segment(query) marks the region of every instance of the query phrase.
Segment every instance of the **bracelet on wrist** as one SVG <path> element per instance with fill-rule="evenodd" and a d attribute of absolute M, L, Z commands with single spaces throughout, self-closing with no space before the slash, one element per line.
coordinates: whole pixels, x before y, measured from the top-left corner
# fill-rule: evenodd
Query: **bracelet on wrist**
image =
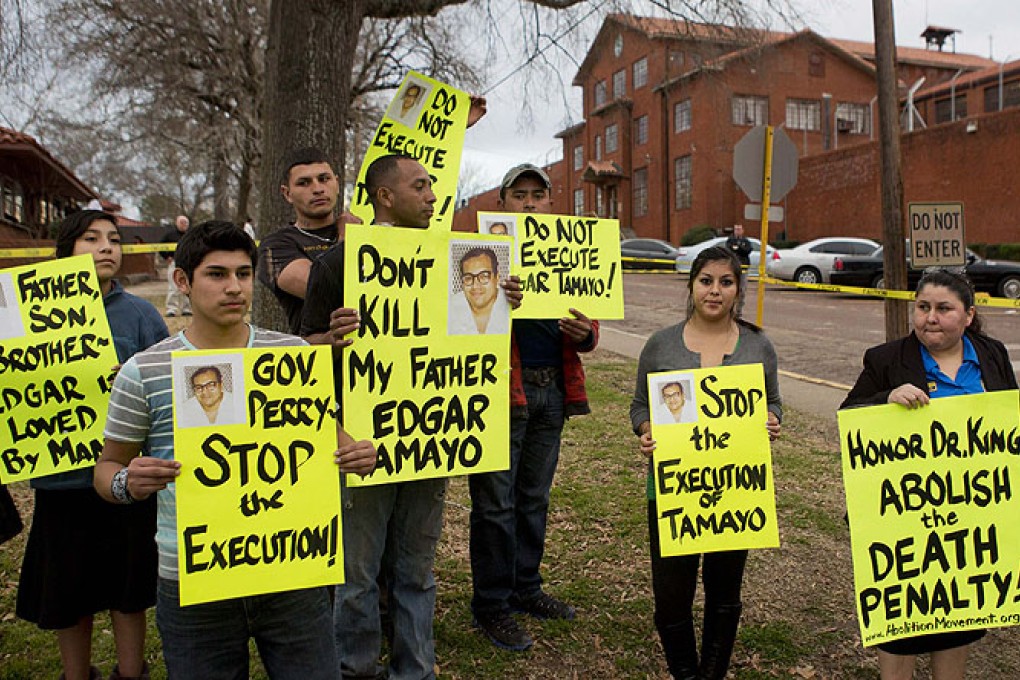
<path fill-rule="evenodd" d="M 128 468 L 125 467 L 114 474 L 111 483 L 111 493 L 116 502 L 123 504 L 131 504 L 135 502 L 128 489 Z"/>

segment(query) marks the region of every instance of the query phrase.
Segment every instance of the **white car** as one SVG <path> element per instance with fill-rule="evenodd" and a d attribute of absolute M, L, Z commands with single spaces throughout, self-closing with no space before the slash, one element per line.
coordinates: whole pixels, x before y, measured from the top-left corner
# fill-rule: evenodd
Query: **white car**
<path fill-rule="evenodd" d="M 689 274 L 694 259 L 704 250 L 710 247 L 724 245 L 728 237 L 723 236 L 712 238 L 692 246 L 687 246 L 682 249 L 683 254 L 676 259 L 676 272 L 684 274 Z M 750 255 L 750 268 L 748 274 L 751 278 L 756 277 L 759 264 L 761 243 L 757 238 L 748 237 L 753 249 Z M 771 257 L 775 249 L 771 246 L 767 246 L 767 260 Z"/>
<path fill-rule="evenodd" d="M 834 270 L 834 263 L 837 257 L 848 255 L 871 255 L 879 246 L 878 242 L 868 239 L 849 237 L 827 237 L 809 241 L 794 248 L 776 250 L 766 261 L 766 271 L 770 277 L 809 284 L 829 283 L 831 274 Z"/>

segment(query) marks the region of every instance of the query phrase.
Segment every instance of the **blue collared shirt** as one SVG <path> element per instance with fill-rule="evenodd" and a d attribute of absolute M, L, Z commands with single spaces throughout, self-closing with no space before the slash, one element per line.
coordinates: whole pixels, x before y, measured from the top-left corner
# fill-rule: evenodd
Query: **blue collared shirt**
<path fill-rule="evenodd" d="M 930 398 L 936 398 L 981 393 L 985 392 L 981 379 L 980 364 L 975 350 L 970 340 L 964 335 L 962 339 L 963 343 L 963 355 L 962 362 L 954 380 L 941 371 L 935 359 L 922 343 L 921 352 L 929 394 Z"/>

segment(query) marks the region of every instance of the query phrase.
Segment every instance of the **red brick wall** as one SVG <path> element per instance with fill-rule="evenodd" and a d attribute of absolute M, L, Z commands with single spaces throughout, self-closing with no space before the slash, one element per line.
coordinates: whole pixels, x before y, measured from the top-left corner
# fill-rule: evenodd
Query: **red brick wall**
<path fill-rule="evenodd" d="M 453 231 L 468 232 L 477 232 L 477 212 L 485 212 L 498 211 L 499 188 L 497 187 L 467 199 L 467 204 L 455 211 L 452 225 Z M 544 167 L 552 183 L 553 214 L 572 214 L 572 194 L 564 185 L 565 170 L 566 162 L 558 161 Z"/>
<path fill-rule="evenodd" d="M 966 238 L 969 243 L 1020 242 L 1020 220 L 1015 207 L 1020 201 L 1020 186 L 1016 178 L 1016 159 L 1020 157 L 1020 110 L 1008 110 L 950 124 L 941 125 L 904 135 L 901 142 L 905 202 L 937 201 L 963 201 Z M 879 239 L 881 235 L 880 169 L 877 143 L 845 149 L 801 160 L 798 184 L 791 193 L 787 207 L 787 238 L 800 241 L 831 235 L 852 235 Z M 978 128 L 973 132 L 966 132 L 968 122 L 974 122 Z"/>

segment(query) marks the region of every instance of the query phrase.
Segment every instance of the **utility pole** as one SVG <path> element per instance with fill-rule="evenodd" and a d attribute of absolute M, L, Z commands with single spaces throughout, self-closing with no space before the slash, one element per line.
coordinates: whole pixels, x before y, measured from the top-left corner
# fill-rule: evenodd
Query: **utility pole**
<path fill-rule="evenodd" d="M 882 222 L 882 238 L 884 246 L 884 279 L 886 289 L 905 290 L 907 285 L 905 245 L 903 186 L 901 165 L 899 112 L 896 67 L 896 59 L 892 0 L 872 0 L 873 9 L 880 134 Z M 902 337 L 908 332 L 908 302 L 886 298 L 885 303 L 885 324 L 887 341 Z"/>

